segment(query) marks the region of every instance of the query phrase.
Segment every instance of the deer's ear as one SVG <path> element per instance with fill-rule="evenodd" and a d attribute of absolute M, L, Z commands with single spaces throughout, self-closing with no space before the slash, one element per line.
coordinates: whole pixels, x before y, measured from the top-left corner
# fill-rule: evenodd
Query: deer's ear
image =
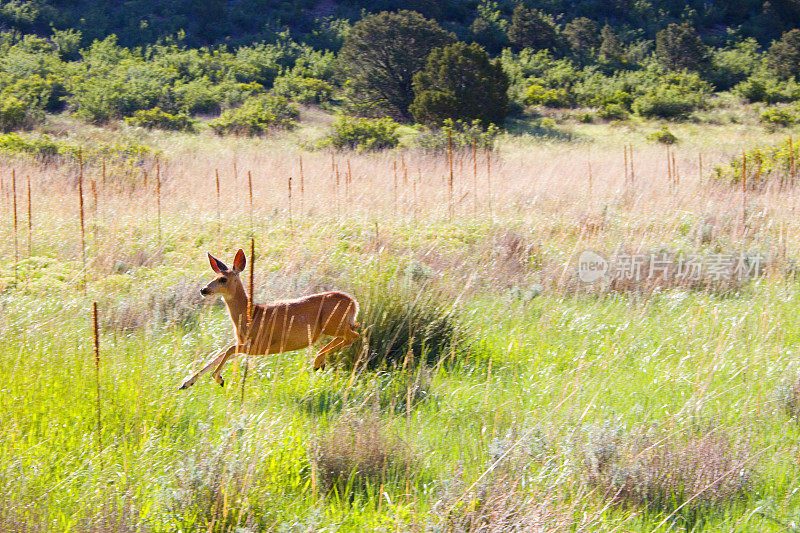
<path fill-rule="evenodd" d="M 212 269 L 215 273 L 220 274 L 228 270 L 227 266 L 219 260 L 214 257 L 208 252 L 208 258 Z"/>
<path fill-rule="evenodd" d="M 238 273 L 244 271 L 246 264 L 246 259 L 244 251 L 241 249 L 239 249 L 235 256 L 233 263 L 234 267 L 234 271 Z"/>

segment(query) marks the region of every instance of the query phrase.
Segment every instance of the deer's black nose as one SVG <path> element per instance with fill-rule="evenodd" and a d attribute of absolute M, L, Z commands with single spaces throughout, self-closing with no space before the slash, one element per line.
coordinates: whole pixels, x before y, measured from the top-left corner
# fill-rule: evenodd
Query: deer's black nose
<path fill-rule="evenodd" d="M 201 295 L 205 296 L 206 295 L 207 295 L 209 291 L 208 290 L 207 288 L 204 288 L 200 290 Z"/>

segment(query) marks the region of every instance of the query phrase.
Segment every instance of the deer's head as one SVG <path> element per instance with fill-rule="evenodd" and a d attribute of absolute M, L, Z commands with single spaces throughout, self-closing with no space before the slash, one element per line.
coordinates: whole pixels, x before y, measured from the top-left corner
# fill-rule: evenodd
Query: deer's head
<path fill-rule="evenodd" d="M 246 263 L 245 252 L 241 248 L 236 254 L 233 263 L 233 269 L 229 269 L 224 263 L 214 257 L 209 252 L 208 257 L 212 269 L 217 275 L 209 284 L 200 291 L 203 296 L 208 296 L 219 295 L 227 300 L 233 297 L 236 292 L 241 285 L 239 274 L 244 270 Z"/>

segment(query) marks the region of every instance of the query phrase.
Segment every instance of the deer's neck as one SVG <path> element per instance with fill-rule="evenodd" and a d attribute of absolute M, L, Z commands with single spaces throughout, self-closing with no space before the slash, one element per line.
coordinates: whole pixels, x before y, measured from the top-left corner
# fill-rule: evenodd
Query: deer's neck
<path fill-rule="evenodd" d="M 246 339 L 246 335 L 248 323 L 248 307 L 249 299 L 240 280 L 236 279 L 235 290 L 233 295 L 224 299 L 234 326 L 238 343 L 243 343 Z"/>

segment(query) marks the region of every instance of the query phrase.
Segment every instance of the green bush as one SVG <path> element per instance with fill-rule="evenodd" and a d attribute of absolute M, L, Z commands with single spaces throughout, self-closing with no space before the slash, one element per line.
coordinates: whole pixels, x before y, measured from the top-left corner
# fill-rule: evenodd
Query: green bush
<path fill-rule="evenodd" d="M 705 95 L 701 93 L 693 93 L 682 87 L 671 85 L 663 85 L 655 88 L 636 98 L 632 106 L 633 110 L 638 114 L 644 117 L 651 118 L 655 117 L 668 119 L 685 118 L 696 109 L 704 107 Z"/>
<path fill-rule="evenodd" d="M 0 135 L 0 153 L 4 153 L 10 155 L 25 155 L 40 158 L 45 158 L 54 156 L 59 153 L 59 146 L 50 138 L 46 136 L 34 137 L 24 136 L 14 133 Z"/>
<path fill-rule="evenodd" d="M 290 100 L 305 104 L 322 104 L 331 100 L 333 93 L 333 86 L 329 83 L 323 80 L 312 77 L 299 76 L 293 75 L 284 75 L 276 78 L 275 83 L 271 91 L 275 94 L 283 96 Z"/>
<path fill-rule="evenodd" d="M 186 112 L 191 114 L 198 113 L 219 113 L 223 99 L 222 90 L 221 92 L 206 75 L 198 78 L 187 81 L 181 81 L 177 82 L 174 88 L 174 93 L 176 98 L 181 104 L 181 108 Z"/>
<path fill-rule="evenodd" d="M 760 118 L 761 122 L 765 123 L 768 127 L 787 127 L 798 123 L 799 118 L 795 109 L 792 109 L 784 107 L 770 107 L 761 113 Z"/>
<path fill-rule="evenodd" d="M 763 102 L 769 104 L 792 102 L 800 100 L 800 84 L 794 79 L 790 79 L 785 82 L 765 73 L 761 72 L 750 77 L 734 87 L 733 92 L 751 102 Z"/>
<path fill-rule="evenodd" d="M 573 103 L 569 94 L 566 89 L 561 88 L 555 89 L 548 89 L 537 83 L 533 83 L 526 89 L 523 102 L 527 105 L 539 105 L 554 108 L 570 107 Z"/>
<path fill-rule="evenodd" d="M 7 132 L 20 129 L 26 129 L 32 126 L 32 117 L 28 114 L 27 107 L 24 103 L 15 97 L 5 97 L 0 102 L 0 132 Z"/>
<path fill-rule="evenodd" d="M 661 129 L 648 135 L 647 134 L 647 139 L 664 144 L 671 145 L 676 143 L 678 139 L 666 126 L 662 126 Z"/>
<path fill-rule="evenodd" d="M 608 120 L 623 120 L 629 117 L 629 113 L 624 105 L 617 103 L 608 103 L 598 110 L 597 115 L 600 118 Z"/>
<path fill-rule="evenodd" d="M 393 280 L 377 282 L 370 287 L 368 294 L 358 297 L 362 305 L 360 317 L 362 336 L 354 345 L 337 357 L 336 364 L 352 369 L 357 363 L 359 368 L 399 368 L 407 365 L 411 367 L 424 363 L 431 366 L 452 354 L 458 356 L 467 348 L 463 328 L 459 323 L 451 300 L 410 281 L 404 282 Z"/>
<path fill-rule="evenodd" d="M 44 111 L 42 110 L 55 111 L 60 108 L 63 89 L 62 83 L 52 76 L 44 78 L 36 74 L 22 78 L 14 79 L 0 74 L 0 97 L 14 97 L 21 101 L 31 110 Z"/>
<path fill-rule="evenodd" d="M 249 97 L 239 108 L 227 110 L 218 118 L 209 122 L 209 126 L 219 135 L 230 133 L 249 136 L 260 135 L 273 128 L 281 128 L 292 129 L 296 124 L 295 120 L 299 115 L 299 111 L 296 105 L 290 104 L 285 97 L 273 95 Z"/>
<path fill-rule="evenodd" d="M 539 85 L 546 90 L 557 90 L 566 91 L 569 96 L 570 106 L 573 102 L 575 86 L 583 79 L 584 73 L 578 70 L 571 61 L 562 59 L 558 60 L 553 58 L 552 54 L 546 50 L 537 51 L 529 49 L 522 50 L 519 54 L 512 53 L 510 49 L 505 49 L 501 55 L 501 61 L 504 71 L 510 80 L 509 96 L 512 101 L 519 106 L 526 105 L 526 93 L 531 85 Z"/>
<path fill-rule="evenodd" d="M 95 123 L 102 123 L 114 118 L 132 115 L 136 110 L 149 109 L 157 106 L 167 109 L 174 109 L 176 105 L 172 88 L 179 75 L 179 70 L 145 59 L 140 50 L 131 50 L 117 46 L 116 37 L 112 36 L 102 41 L 96 41 L 86 50 L 82 52 L 84 59 L 81 66 L 67 81 L 67 87 L 71 94 L 67 100 L 78 116 Z"/>
<path fill-rule="evenodd" d="M 745 80 L 754 73 L 760 62 L 761 56 L 758 43 L 753 39 L 747 39 L 743 41 L 736 43 L 730 48 L 716 49 L 712 51 L 712 66 L 709 76 L 711 82 L 720 90 L 728 90 Z"/>
<path fill-rule="evenodd" d="M 775 146 L 762 146 L 747 150 L 744 154 L 744 172 L 748 186 L 753 189 L 763 188 L 769 181 L 781 183 L 794 183 L 800 156 L 800 144 L 796 141 L 789 140 Z M 722 182 L 737 186 L 741 183 L 743 172 L 743 156 L 739 155 L 731 158 L 728 163 L 714 168 L 714 178 Z"/>
<path fill-rule="evenodd" d="M 188 115 L 181 113 L 173 114 L 163 111 L 158 106 L 152 109 L 136 111 L 132 117 L 125 118 L 125 122 L 132 126 L 143 127 L 149 129 L 157 129 L 192 132 L 195 130 L 195 121 L 191 119 Z"/>
<path fill-rule="evenodd" d="M 394 148 L 399 142 L 399 135 L 397 131 L 399 124 L 388 117 L 375 119 L 365 118 L 356 118 L 341 116 L 334 122 L 332 131 L 326 139 L 329 144 L 339 149 L 346 148 L 360 150 L 374 150 L 388 148 Z"/>
<path fill-rule="evenodd" d="M 780 39 L 772 43 L 766 55 L 768 65 L 777 75 L 783 79 L 787 79 L 797 77 L 800 73 L 800 29 L 793 29 L 783 33 Z"/>
<path fill-rule="evenodd" d="M 430 125 L 441 125 L 445 119 L 472 121 L 477 119 L 485 124 L 503 124 L 508 111 L 508 94 L 509 81 L 499 60 L 491 60 L 483 48 L 474 42 L 470 45 L 460 42 L 432 51 L 423 70 L 417 73 L 413 78 L 414 100 L 409 109 L 416 121 Z"/>
<path fill-rule="evenodd" d="M 443 152 L 448 149 L 449 142 L 456 149 L 471 149 L 474 143 L 478 149 L 493 149 L 496 138 L 500 132 L 499 128 L 492 124 L 486 127 L 476 120 L 470 123 L 460 121 L 446 120 L 442 128 L 434 129 L 424 129 L 415 139 L 414 144 L 424 150 L 434 152 Z"/>

